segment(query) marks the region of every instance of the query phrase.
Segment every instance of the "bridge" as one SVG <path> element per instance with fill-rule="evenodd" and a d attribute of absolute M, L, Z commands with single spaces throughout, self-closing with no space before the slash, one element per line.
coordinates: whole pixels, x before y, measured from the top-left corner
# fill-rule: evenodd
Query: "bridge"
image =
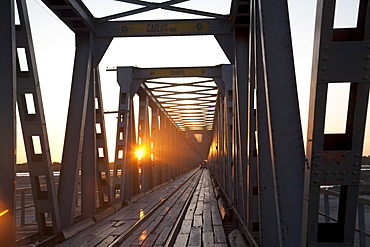
<path fill-rule="evenodd" d="M 361 182 L 370 76 L 370 45 L 369 0 L 359 0 L 356 26 L 352 28 L 334 28 L 336 0 L 317 0 L 311 83 L 307 139 L 303 139 L 299 107 L 287 1 L 232 0 L 226 15 L 180 5 L 193 0 L 144 1 L 138 0 L 117 0 L 135 6 L 103 17 L 95 17 L 84 0 L 41 0 L 40 4 L 75 34 L 75 51 L 72 80 L 61 162 L 60 173 L 53 172 L 50 139 L 51 128 L 47 128 L 29 14 L 25 0 L 1 0 L 0 8 L 0 246 L 235 246 L 365 246 L 369 234 L 366 229 L 369 200 L 359 196 Z M 214 66 L 166 67 L 138 67 L 133 64 L 108 69 L 110 73 L 115 73 L 118 86 L 118 109 L 104 111 L 99 65 L 114 38 L 161 37 L 165 36 L 213 36 L 230 62 Z M 17 185 L 16 170 L 17 145 L 16 141 L 18 111 L 27 161 L 35 222 L 31 238 L 22 234 L 26 228 L 24 192 L 20 203 L 18 194 L 22 189 Z M 341 84 L 348 84 L 345 128 L 342 133 L 326 133 L 326 127 L 330 87 Z M 123 18 L 160 9 L 190 15 L 185 19 L 172 18 L 133 20 Z M 110 166 L 106 121 L 108 114 L 117 116 L 114 161 Z M 22 211 L 21 227 L 16 223 Z"/>

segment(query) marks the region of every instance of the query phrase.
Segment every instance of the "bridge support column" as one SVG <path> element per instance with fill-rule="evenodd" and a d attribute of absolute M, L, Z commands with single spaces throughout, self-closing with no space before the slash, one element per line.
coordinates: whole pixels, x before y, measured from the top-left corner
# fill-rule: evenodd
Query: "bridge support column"
<path fill-rule="evenodd" d="M 153 172 L 151 158 L 151 145 L 149 127 L 150 129 L 149 122 L 149 115 L 148 111 L 149 103 L 149 99 L 147 95 L 139 93 L 139 110 L 138 133 L 138 148 L 142 153 L 141 157 L 139 160 L 139 164 L 141 164 L 141 191 L 144 192 L 148 191 L 153 185 Z"/>
<path fill-rule="evenodd" d="M 232 158 L 233 152 L 232 153 L 233 143 L 233 130 L 234 126 L 233 121 L 233 97 L 232 78 L 232 74 L 231 76 L 232 71 L 229 72 L 227 78 L 224 79 L 225 84 L 224 107 L 224 132 L 225 138 L 224 142 L 225 148 L 225 152 L 224 157 L 225 155 L 224 169 L 223 167 L 224 173 L 225 187 L 229 194 L 231 194 L 232 186 L 232 182 L 231 180 L 233 172 L 232 173 L 233 156 Z"/>
<path fill-rule="evenodd" d="M 27 8 L 25 0 L 17 0 L 18 11 L 21 24 L 17 28 L 17 47 L 18 51 L 17 76 L 17 98 L 24 142 L 25 146 L 35 208 L 35 214 L 39 232 L 40 235 L 50 235 L 57 234 L 60 230 L 60 221 L 53 170 L 51 162 L 50 150 L 47 133 L 43 106 L 37 69 Z M 24 51 L 25 59 L 27 65 L 21 64 L 22 50 Z M 47 219 L 50 214 L 51 218 Z"/>
<path fill-rule="evenodd" d="M 168 159 L 167 161 L 168 152 L 167 147 L 168 149 L 168 134 L 167 129 L 168 121 L 165 115 L 164 114 L 160 114 L 160 143 L 159 145 L 160 149 L 161 165 L 161 169 L 162 181 L 166 181 L 169 179 L 168 168 Z"/>
<path fill-rule="evenodd" d="M 87 103 L 91 72 L 92 62 L 91 39 L 91 33 L 80 33 L 76 35 L 76 50 L 70 100 L 67 121 L 65 140 L 63 150 L 61 171 L 60 176 L 58 190 L 58 198 L 60 213 L 62 229 L 68 227 L 73 224 L 75 205 L 77 196 L 78 178 L 79 169 L 81 165 L 81 159 L 82 147 L 84 136 L 84 132 L 86 120 L 86 115 Z"/>
<path fill-rule="evenodd" d="M 159 152 L 159 118 L 158 120 L 160 112 L 158 108 L 158 107 L 152 106 L 152 112 L 151 133 L 151 158 L 153 169 L 153 186 L 160 185 L 163 181 L 162 182 L 161 168 L 161 164 Z"/>
<path fill-rule="evenodd" d="M 255 131 L 256 131 L 255 104 L 255 85 L 253 56 L 250 54 L 250 50 L 253 49 L 253 38 L 249 40 L 249 37 L 254 37 L 249 35 L 248 29 L 241 27 L 235 29 L 235 67 L 237 76 L 233 86 L 234 91 L 235 109 L 235 114 L 240 121 L 235 121 L 235 128 L 237 128 L 239 133 L 246 133 L 241 135 L 240 146 L 246 148 L 246 156 L 241 158 L 243 166 L 242 169 L 244 175 L 243 177 L 243 185 L 244 190 L 243 194 L 244 200 L 245 220 L 251 233 L 257 234 L 259 231 L 259 220 L 258 187 L 257 161 Z M 246 141 L 242 140 L 246 137 Z M 249 56 L 244 55 L 249 53 Z M 238 151 L 241 152 L 243 156 L 244 152 Z"/>
<path fill-rule="evenodd" d="M 100 77 L 98 68 L 95 68 L 94 71 L 95 78 L 94 82 L 95 88 L 95 98 L 94 102 L 95 108 L 95 130 L 96 140 L 97 162 L 97 181 L 99 201 L 100 208 L 103 209 L 108 208 L 112 203 L 112 199 L 110 167 L 109 162 L 105 123 L 104 118 L 104 112 L 102 100 L 101 87 Z"/>
<path fill-rule="evenodd" d="M 88 91 L 87 103 L 86 110 L 86 116 L 84 132 L 83 139 L 83 147 L 81 161 L 81 214 L 83 219 L 91 217 L 96 213 L 96 203 L 97 199 L 96 192 L 97 186 L 96 173 L 97 169 L 96 134 L 96 127 L 95 98 L 95 80 L 94 69 L 91 70 L 90 81 Z"/>
<path fill-rule="evenodd" d="M 6 0 L 0 2 L 0 31 L 0 45 L 1 49 L 0 64 L 0 140 L 0 203 L 0 246 L 15 246 L 15 172 L 16 158 L 15 154 L 16 146 L 15 108 L 16 102 L 16 49 L 14 7 L 14 0 Z"/>
<path fill-rule="evenodd" d="M 118 119 L 117 130 L 116 147 L 114 168 L 113 181 L 113 189 L 114 199 L 123 201 L 139 193 L 139 183 L 137 157 L 135 157 L 136 141 L 135 114 L 134 115 L 133 97 L 137 90 L 132 89 L 134 84 L 133 79 L 132 68 L 119 68 L 117 72 L 117 79 L 120 86 L 119 102 Z"/>
<path fill-rule="evenodd" d="M 255 50 L 256 56 L 257 91 L 258 99 L 257 111 L 258 131 L 259 184 L 261 219 L 261 244 L 268 246 L 299 246 L 301 242 L 300 231 L 302 208 L 304 154 L 302 133 L 300 119 L 291 41 L 287 1 L 254 1 L 254 26 L 249 29 L 254 32 L 252 39 L 256 38 Z"/>
<path fill-rule="evenodd" d="M 333 28 L 336 1 L 320 0 L 317 4 L 317 10 L 311 88 L 307 145 L 307 163 L 305 167 L 305 181 L 303 235 L 302 245 L 309 246 L 325 246 L 329 245 L 342 246 L 353 246 L 354 239 L 362 154 L 369 94 L 370 82 L 368 68 L 368 59 L 370 35 L 369 10 L 369 1 L 360 1 L 357 24 L 356 28 L 345 28 L 337 29 Z M 348 112 L 344 123 L 345 129 L 340 133 L 332 134 L 325 129 L 328 113 L 329 94 L 340 82 L 349 84 L 347 109 L 335 109 L 336 112 Z M 320 185 L 335 185 L 340 187 L 340 197 L 337 205 L 338 209 L 337 222 L 329 223 L 319 220 Z"/>

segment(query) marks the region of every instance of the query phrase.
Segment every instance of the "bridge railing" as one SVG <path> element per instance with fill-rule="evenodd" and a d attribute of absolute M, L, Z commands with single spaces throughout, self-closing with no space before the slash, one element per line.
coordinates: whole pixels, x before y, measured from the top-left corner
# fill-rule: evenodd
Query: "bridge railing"
<path fill-rule="evenodd" d="M 357 224 L 355 230 L 357 234 L 359 246 L 363 247 L 370 246 L 366 243 L 370 241 L 370 231 L 366 229 L 366 223 L 370 221 L 370 199 L 362 196 L 358 196 L 357 215 Z M 339 200 L 340 192 L 327 188 L 326 189 L 322 188 L 321 190 L 323 206 L 320 210 L 324 209 L 324 212 L 320 211 L 319 210 L 319 214 L 324 217 L 325 223 L 338 222 L 337 218 L 333 217 L 334 212 L 333 208 L 333 203 Z"/>
<path fill-rule="evenodd" d="M 33 187 L 23 187 L 21 188 L 17 188 L 16 191 L 16 218 L 19 219 L 16 224 L 17 224 L 17 227 L 21 227 L 26 225 L 30 223 L 36 222 L 36 218 L 33 214 L 33 220 L 29 221 L 26 221 L 27 216 L 26 215 L 26 211 L 27 209 L 31 209 L 34 214 L 34 209 L 35 205 L 33 201 L 32 188 Z M 80 208 L 81 206 L 81 202 L 80 198 L 81 192 L 78 192 L 78 197 L 76 201 L 76 208 Z M 45 184 L 44 185 L 39 187 L 43 188 L 46 188 Z M 77 210 L 78 214 L 80 214 L 80 210 Z"/>

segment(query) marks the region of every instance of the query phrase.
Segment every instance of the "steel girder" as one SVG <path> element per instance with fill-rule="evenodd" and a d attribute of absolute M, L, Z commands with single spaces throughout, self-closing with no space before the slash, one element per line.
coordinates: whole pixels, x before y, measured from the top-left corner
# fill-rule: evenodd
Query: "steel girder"
<path fill-rule="evenodd" d="M 307 150 L 307 162 L 305 172 L 305 198 L 303 245 L 312 246 L 325 246 L 329 245 L 342 246 L 352 246 L 354 242 L 354 236 L 362 154 L 369 93 L 368 55 L 370 34 L 369 11 L 369 1 L 365 0 L 360 1 L 357 28 L 337 29 L 333 28 L 336 0 L 319 0 L 317 6 L 315 36 L 309 118 Z M 349 82 L 350 86 L 345 133 L 329 134 L 324 131 L 328 89 L 329 84 L 343 83 Z M 338 204 L 339 208 L 337 222 L 331 223 L 318 222 L 320 185 L 335 185 L 340 187 L 340 198 Z"/>
<path fill-rule="evenodd" d="M 61 229 L 58 204 L 57 201 L 55 184 L 51 162 L 50 150 L 47 133 L 44 113 L 34 51 L 27 9 L 25 1 L 19 0 L 17 3 L 21 25 L 17 25 L 17 34 L 16 36 L 18 53 L 17 72 L 17 96 L 18 106 L 26 152 L 33 197 L 35 206 L 35 213 L 40 235 L 50 235 L 58 233 Z M 27 68 L 22 68 L 20 64 L 21 55 L 20 50 L 23 49 L 26 56 Z M 51 225 L 47 223 L 48 219 L 48 213 L 51 217 Z"/>
<path fill-rule="evenodd" d="M 101 93 L 99 71 L 97 67 L 91 71 L 91 81 L 89 86 L 88 101 L 86 112 L 86 121 L 84 133 L 84 140 L 81 164 L 81 201 L 82 211 L 81 209 L 82 218 L 87 218 L 91 217 L 97 213 L 97 202 L 99 202 L 99 207 L 101 211 L 112 205 L 112 198 L 110 184 L 110 169 L 108 157 L 108 153 L 104 117 L 104 112 Z M 98 193 L 95 192 L 98 188 Z"/>
<path fill-rule="evenodd" d="M 104 113 L 103 102 L 99 70 L 97 67 L 94 72 L 95 92 L 95 98 L 94 102 L 95 108 L 95 128 L 96 140 L 97 162 L 97 174 L 98 191 L 100 208 L 105 209 L 112 205 L 113 198 L 111 188 L 111 181 L 110 168 L 108 156 L 108 150 L 107 143 L 106 130 L 104 118 Z"/>
<path fill-rule="evenodd" d="M 260 203 L 266 203 L 266 209 L 262 204 L 260 208 L 261 222 L 261 243 L 267 246 L 271 243 L 275 246 L 297 246 L 302 242 L 300 237 L 303 200 L 303 180 L 304 158 L 303 142 L 298 102 L 289 21 L 287 1 L 254 1 L 255 28 L 250 28 L 251 36 L 251 40 L 255 38 L 255 43 L 250 57 L 256 57 L 255 68 L 257 95 L 257 128 L 259 168 L 259 190 L 261 198 Z M 265 216 L 272 212 L 276 215 L 273 219 L 276 223 L 275 230 L 269 227 L 271 218 Z M 262 198 L 270 190 L 271 196 Z M 271 230 L 264 231 L 265 227 L 270 228 Z M 268 173 L 271 177 L 264 177 Z M 277 235 L 269 235 L 277 232 Z"/>
<path fill-rule="evenodd" d="M 71 93 L 67 121 L 66 132 L 63 150 L 61 171 L 60 174 L 58 190 L 58 198 L 60 209 L 60 214 L 62 222 L 62 230 L 73 224 L 75 205 L 78 191 L 77 189 L 79 170 L 81 166 L 81 158 L 84 136 L 86 117 L 87 102 L 91 104 L 91 101 L 88 101 L 88 97 L 90 78 L 92 71 L 91 35 L 88 31 L 87 33 L 82 33 L 76 36 L 76 48 L 75 61 L 72 82 Z M 85 149 L 93 149 L 95 142 L 91 142 Z M 95 155 L 91 158 L 96 159 Z M 94 109 L 93 105 L 90 109 Z"/>
<path fill-rule="evenodd" d="M 301 129 L 293 61 L 287 5 L 287 1 L 250 1 L 250 12 L 249 31 L 246 25 L 235 26 L 235 39 L 233 44 L 235 48 L 235 79 L 233 87 L 233 111 L 234 115 L 233 130 L 233 151 L 232 176 L 226 184 L 221 173 L 226 165 L 224 161 L 225 152 L 222 148 L 225 144 L 226 137 L 222 119 L 228 118 L 224 111 L 225 106 L 220 99 L 215 112 L 214 139 L 210 150 L 209 165 L 222 188 L 227 188 L 227 184 L 232 186 L 232 191 L 224 191 L 235 208 L 237 216 L 240 220 L 243 229 L 251 244 L 255 245 L 259 243 L 264 246 L 299 246 L 301 242 L 301 224 L 303 201 L 303 180 L 304 158 L 303 141 Z M 251 238 L 251 233 L 255 234 L 255 239 Z"/>
<path fill-rule="evenodd" d="M 15 19 L 14 14 L 14 1 L 0 1 L 0 31 L 0 47 L 2 47 L 0 61 L 0 111 L 0 173 L 0 245 L 5 246 L 13 246 L 15 243 L 15 168 L 16 160 L 15 155 L 16 145 L 16 139 L 15 135 L 16 131 L 15 125 L 16 113 L 15 115 L 16 97 L 16 43 L 15 36 L 16 36 L 14 23 Z"/>
<path fill-rule="evenodd" d="M 96 37 L 91 32 L 80 32 L 76 34 L 76 47 L 75 60 L 67 122 L 58 190 L 58 198 L 62 229 L 64 229 L 72 225 L 74 217 L 75 204 L 78 191 L 78 181 L 79 171 L 81 170 L 81 178 L 84 185 L 81 187 L 82 199 L 82 216 L 85 218 L 90 217 L 96 213 L 96 202 L 98 199 L 101 209 L 109 207 L 112 203 L 112 199 L 110 185 L 110 174 L 108 160 L 102 102 L 100 87 L 100 82 L 97 64 L 99 63 L 93 55 L 97 53 L 94 45 L 96 41 Z M 98 189 L 98 198 L 95 197 L 96 189 Z"/>

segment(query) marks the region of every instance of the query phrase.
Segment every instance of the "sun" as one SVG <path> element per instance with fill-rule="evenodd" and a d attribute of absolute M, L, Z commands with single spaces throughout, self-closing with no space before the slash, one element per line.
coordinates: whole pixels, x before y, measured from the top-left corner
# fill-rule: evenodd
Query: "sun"
<path fill-rule="evenodd" d="M 140 160 L 141 160 L 144 154 L 144 153 L 143 149 L 139 148 L 136 150 L 136 155 L 139 161 Z"/>

